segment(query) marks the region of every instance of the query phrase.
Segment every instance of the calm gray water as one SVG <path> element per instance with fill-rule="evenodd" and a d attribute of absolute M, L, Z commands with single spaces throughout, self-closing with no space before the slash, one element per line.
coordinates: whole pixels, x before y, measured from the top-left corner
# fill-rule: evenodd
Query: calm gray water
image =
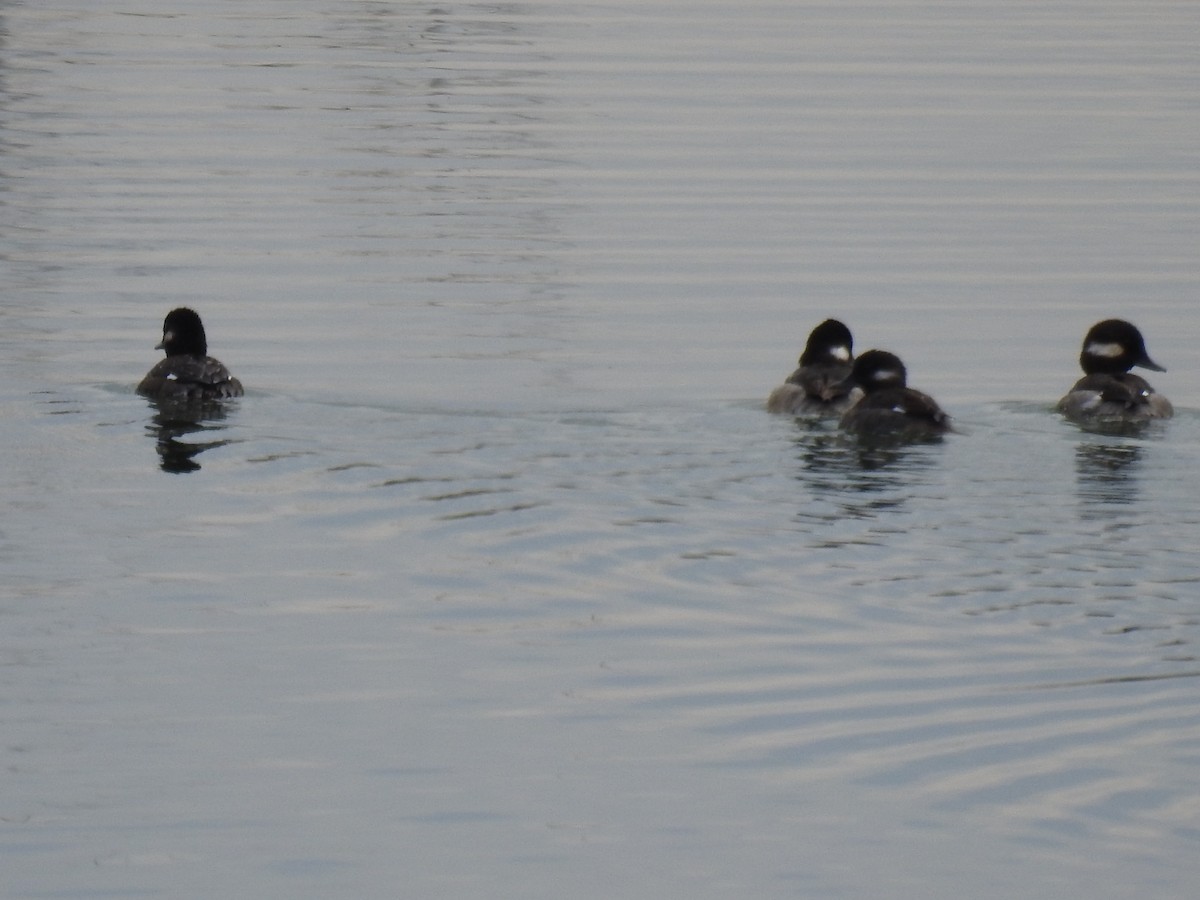
<path fill-rule="evenodd" d="M 1189 2 L 748 2 L 479 3 L 67 0 L 0 4 L 0 344 L 5 514 L 0 530 L 0 895 L 6 898 L 229 897 L 827 898 L 1192 897 L 1200 871 L 1200 496 L 1200 261 L 1200 6 Z M 830 314 L 850 323 L 860 348 L 887 346 L 956 418 L 960 432 L 942 443 L 866 453 L 828 429 L 765 414 L 761 402 L 792 368 L 809 328 Z M 1140 324 L 1178 417 L 1140 436 L 1090 436 L 1057 419 L 1051 405 L 1075 379 L 1082 332 L 1111 314 Z M 211 348 L 249 388 L 220 418 L 182 426 L 134 395 L 167 309 L 184 303 L 205 316 Z"/>

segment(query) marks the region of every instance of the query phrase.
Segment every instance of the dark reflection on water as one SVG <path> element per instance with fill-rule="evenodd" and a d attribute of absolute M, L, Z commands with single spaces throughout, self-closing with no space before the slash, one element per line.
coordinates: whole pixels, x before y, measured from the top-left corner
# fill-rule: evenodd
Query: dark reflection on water
<path fill-rule="evenodd" d="M 794 440 L 801 468 L 795 477 L 812 489 L 814 497 L 835 503 L 838 515 L 869 518 L 881 511 L 902 507 L 911 494 L 906 489 L 914 483 L 914 474 L 927 470 L 934 464 L 926 445 L 897 441 L 867 441 L 853 437 L 822 424 L 801 423 L 801 430 Z"/>
<path fill-rule="evenodd" d="M 154 439 L 156 451 L 160 459 L 160 468 L 165 472 L 177 474 L 197 471 L 202 467 L 195 457 L 205 451 L 231 443 L 227 438 L 201 441 L 185 440 L 189 435 L 214 433 L 224 431 L 228 412 L 225 403 L 209 402 L 176 402 L 150 399 L 149 405 L 155 411 L 145 430 Z"/>
<path fill-rule="evenodd" d="M 1095 511 L 1101 507 L 1112 505 L 1127 505 L 1138 499 L 1138 476 L 1142 462 L 1142 447 L 1135 444 L 1093 441 L 1089 440 L 1078 445 L 1075 455 L 1075 467 L 1078 492 L 1081 500 Z"/>

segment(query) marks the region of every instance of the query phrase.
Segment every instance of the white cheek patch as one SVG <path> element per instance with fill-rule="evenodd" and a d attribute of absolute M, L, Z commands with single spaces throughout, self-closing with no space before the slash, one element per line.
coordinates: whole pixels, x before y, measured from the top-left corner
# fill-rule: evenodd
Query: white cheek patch
<path fill-rule="evenodd" d="M 845 362 L 849 361 L 851 355 L 848 347 L 842 345 L 830 347 L 830 355 L 834 358 L 840 361 Z"/>
<path fill-rule="evenodd" d="M 899 372 L 892 370 L 877 370 L 872 375 L 872 380 L 878 382 L 893 381 L 899 379 Z"/>
<path fill-rule="evenodd" d="M 1125 351 L 1124 346 L 1118 343 L 1104 343 L 1092 342 L 1087 345 L 1084 351 L 1087 355 L 1106 358 L 1116 358 L 1124 355 Z"/>

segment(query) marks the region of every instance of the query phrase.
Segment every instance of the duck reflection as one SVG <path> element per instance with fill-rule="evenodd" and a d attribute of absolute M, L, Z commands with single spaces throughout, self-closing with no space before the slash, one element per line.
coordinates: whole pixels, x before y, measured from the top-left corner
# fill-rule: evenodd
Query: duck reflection
<path fill-rule="evenodd" d="M 190 435 L 222 432 L 227 426 L 223 423 L 228 414 L 224 403 L 212 401 L 179 401 L 157 399 L 148 401 L 154 413 L 145 430 L 154 440 L 162 471 L 172 473 L 187 473 L 199 470 L 201 466 L 196 457 L 204 451 L 230 443 L 229 439 L 207 440 L 184 440 Z"/>
<path fill-rule="evenodd" d="M 1077 488 L 1083 504 L 1095 507 L 1130 504 L 1138 498 L 1138 484 L 1137 477 L 1142 461 L 1142 447 L 1136 444 L 1109 442 L 1089 442 L 1082 443 L 1076 448 L 1075 461 Z"/>
<path fill-rule="evenodd" d="M 798 459 L 802 466 L 797 478 L 811 488 L 816 497 L 835 503 L 841 515 L 856 517 L 873 517 L 880 512 L 902 507 L 910 495 L 915 473 L 929 468 L 932 464 L 927 445 L 898 442 L 874 442 L 861 440 L 841 432 L 810 429 L 799 433 L 794 441 Z"/>

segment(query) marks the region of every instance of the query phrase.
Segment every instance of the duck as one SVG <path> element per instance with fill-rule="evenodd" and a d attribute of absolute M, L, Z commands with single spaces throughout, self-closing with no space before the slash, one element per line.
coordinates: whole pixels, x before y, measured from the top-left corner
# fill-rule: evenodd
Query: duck
<path fill-rule="evenodd" d="M 907 386 L 907 370 L 899 357 L 887 351 L 874 349 L 861 354 L 854 362 L 846 381 L 847 386 L 856 386 L 863 391 L 863 397 L 842 415 L 838 426 L 843 430 L 861 437 L 912 440 L 933 438 L 952 431 L 951 418 L 930 396 Z"/>
<path fill-rule="evenodd" d="M 766 406 L 768 412 L 795 415 L 840 415 L 861 397 L 862 391 L 854 385 L 846 386 L 846 379 L 850 373 L 853 362 L 853 339 L 849 328 L 839 320 L 830 318 L 822 322 L 812 330 L 798 362 L 799 367 L 778 387 L 769 395 Z"/>
<path fill-rule="evenodd" d="M 166 357 L 154 366 L 137 386 L 137 393 L 148 398 L 177 401 L 211 401 L 239 397 L 244 393 L 242 385 L 219 360 L 207 355 L 206 335 L 200 316 L 191 308 L 181 307 L 170 311 L 164 319 L 162 341 L 154 348 L 164 350 Z"/>
<path fill-rule="evenodd" d="M 1123 319 L 1107 319 L 1094 324 L 1085 335 L 1079 361 L 1085 374 L 1057 404 L 1057 410 L 1070 420 L 1085 426 L 1136 425 L 1159 419 L 1170 418 L 1173 414 L 1172 404 L 1161 394 L 1157 393 L 1147 380 L 1129 371 L 1134 366 L 1157 372 L 1167 371 L 1151 359 L 1146 348 L 1143 336 L 1136 326 Z"/>

